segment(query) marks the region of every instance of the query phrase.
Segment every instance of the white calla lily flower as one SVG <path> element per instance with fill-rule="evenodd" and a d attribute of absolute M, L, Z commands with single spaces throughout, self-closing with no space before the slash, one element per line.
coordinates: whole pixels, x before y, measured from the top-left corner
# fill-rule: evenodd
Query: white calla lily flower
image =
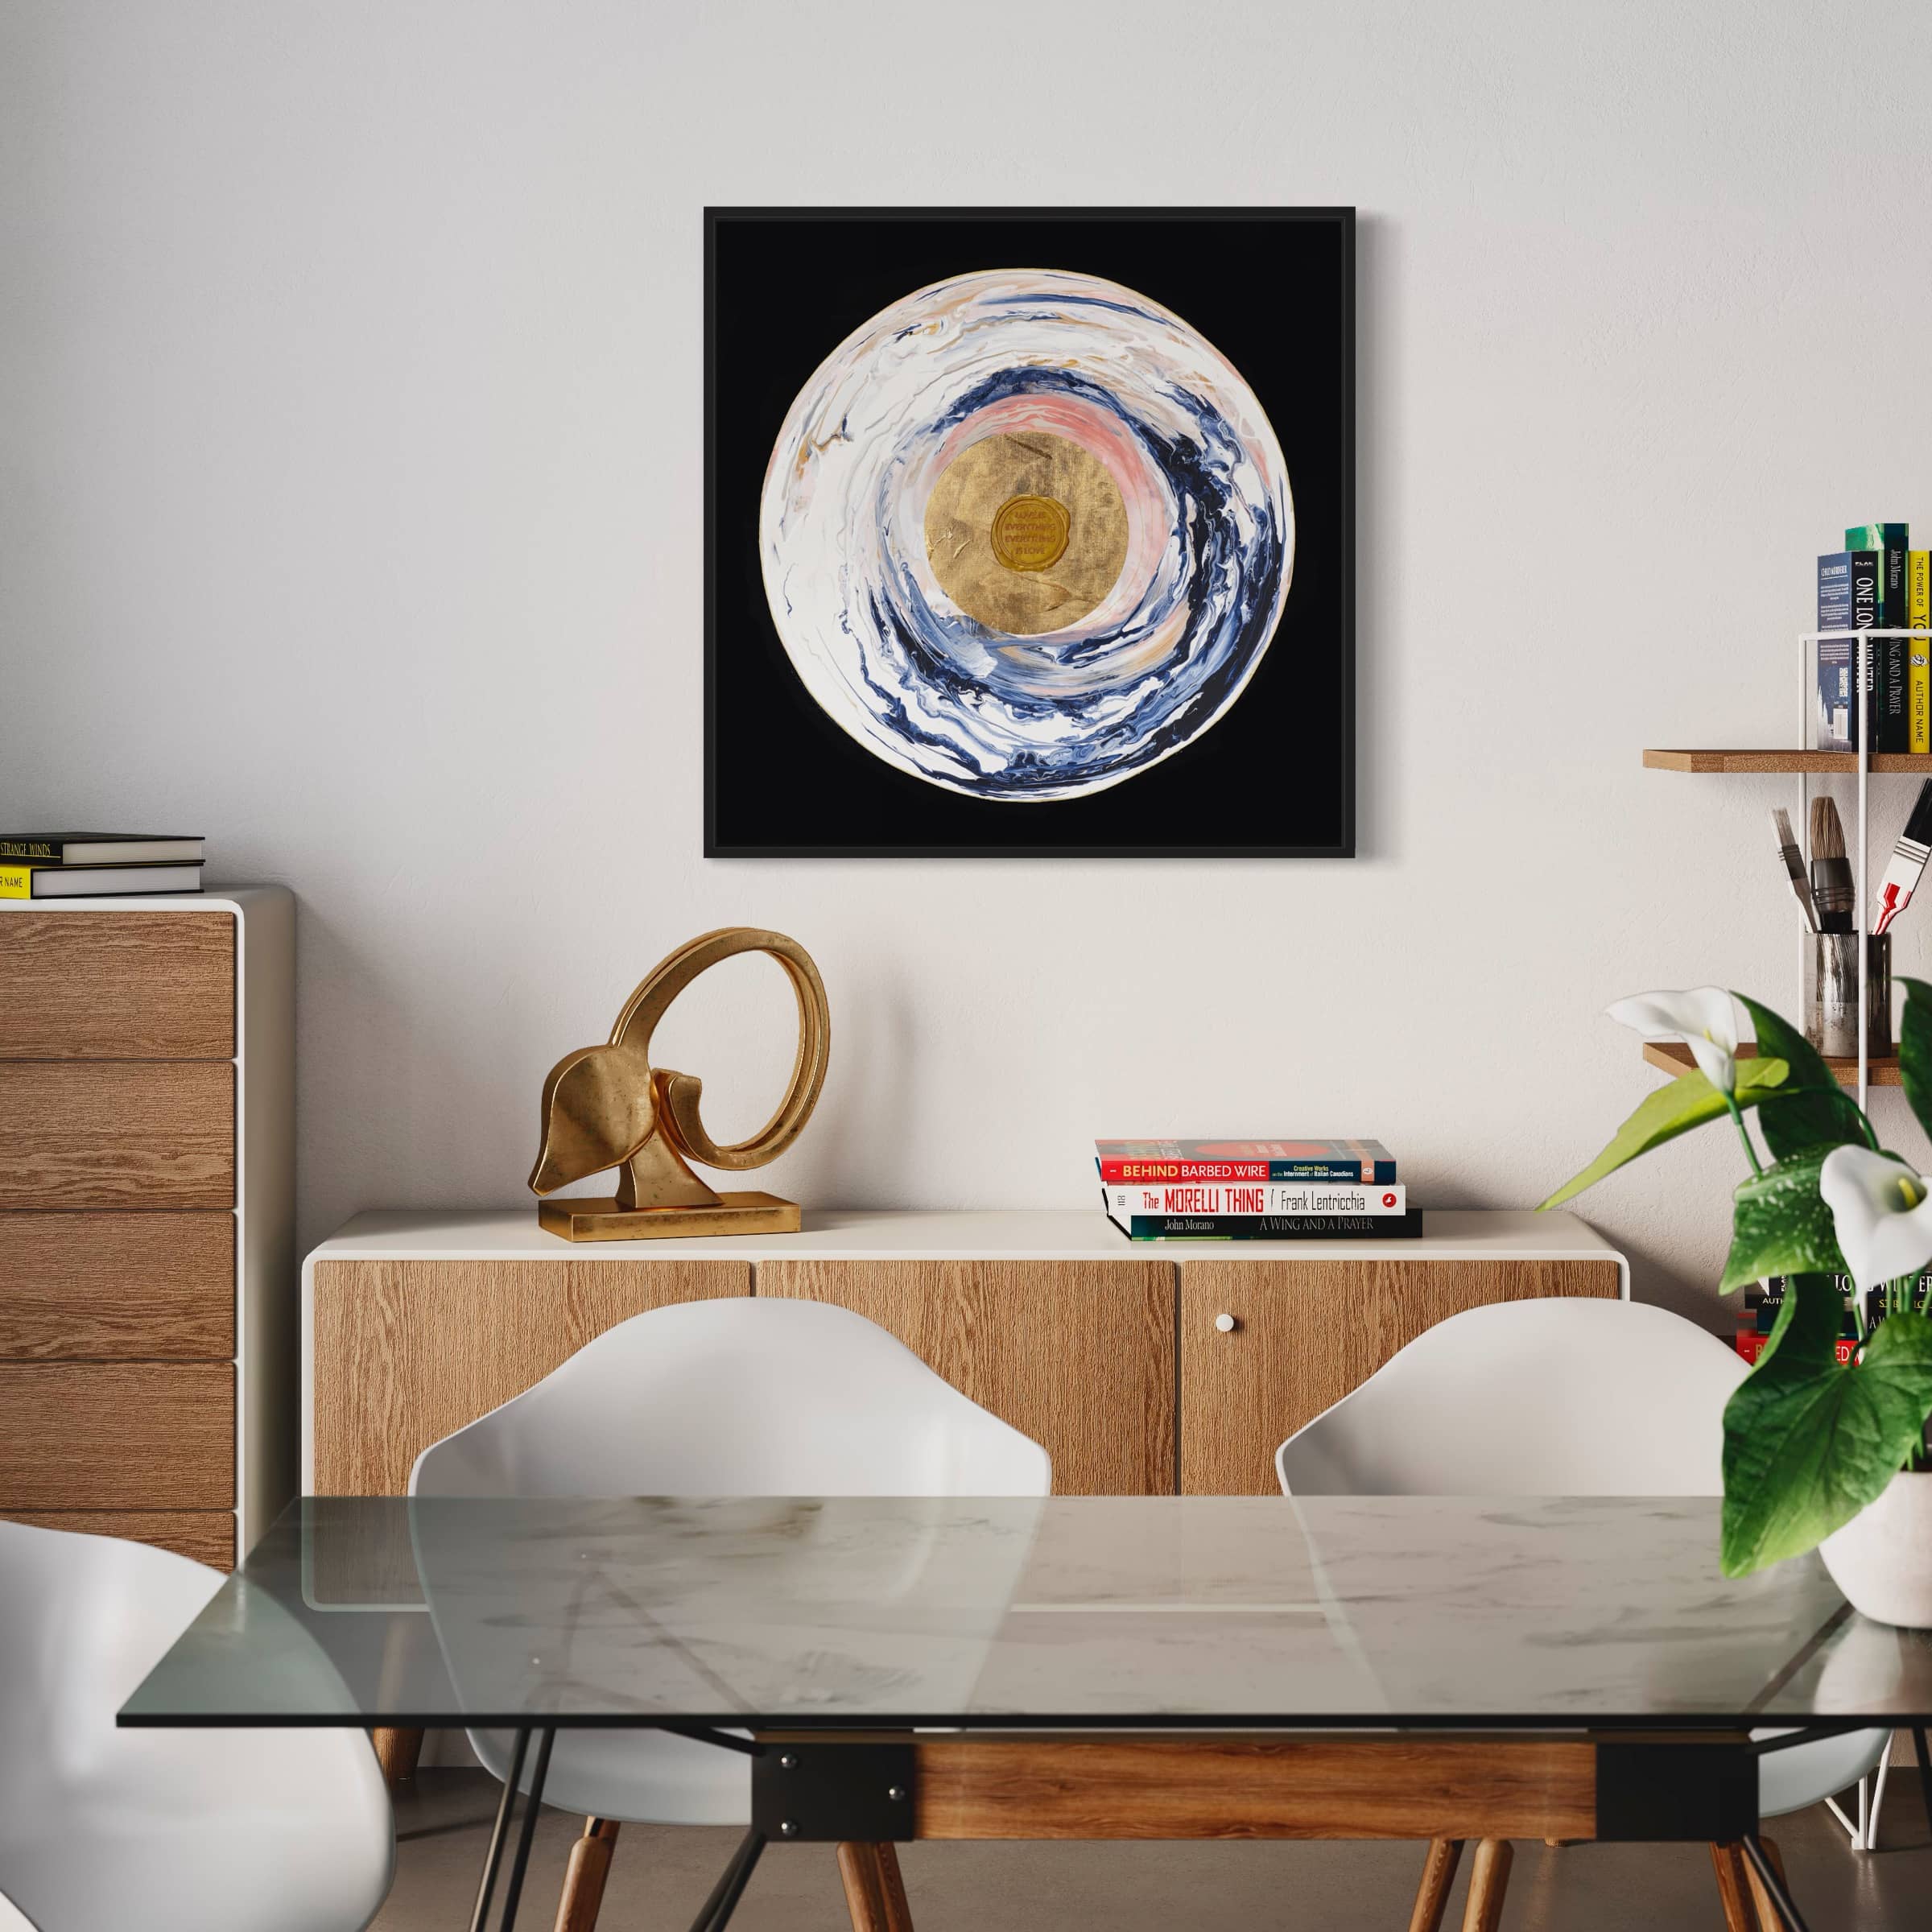
<path fill-rule="evenodd" d="M 1738 1012 L 1731 993 L 1719 987 L 1710 986 L 1687 990 L 1663 990 L 1631 996 L 1607 1008 L 1608 1017 L 1635 1030 L 1647 1040 L 1678 1040 L 1688 1046 L 1700 1070 L 1715 1088 L 1728 1096 L 1735 1094 L 1736 1082 L 1736 1061 L 1739 1043 Z"/>
<path fill-rule="evenodd" d="M 1860 1293 L 1902 1276 L 1916 1276 L 1932 1257 L 1932 1181 L 1896 1157 L 1849 1144 L 1834 1149 L 1823 1163 L 1818 1185 L 1820 1195 L 1832 1212 L 1838 1245 Z"/>

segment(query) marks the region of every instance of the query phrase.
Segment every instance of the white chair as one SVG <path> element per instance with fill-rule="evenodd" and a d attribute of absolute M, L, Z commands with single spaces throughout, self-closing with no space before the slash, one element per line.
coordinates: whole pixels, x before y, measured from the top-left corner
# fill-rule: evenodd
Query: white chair
<path fill-rule="evenodd" d="M 1697 1326 L 1662 1308 L 1629 1302 L 1565 1298 L 1527 1300 L 1479 1307 L 1449 1318 L 1409 1344 L 1361 1385 L 1282 1443 L 1275 1458 L 1282 1488 L 1286 1495 L 1711 1496 L 1722 1494 L 1722 1411 L 1748 1369 L 1736 1352 Z M 1860 1850 L 1872 1842 L 1876 1808 L 1866 1806 L 1864 1781 L 1888 1752 L 1891 1732 L 1875 1728 L 1766 1753 L 1760 1761 L 1761 1814 L 1770 1818 L 1806 1808 L 1859 1785 L 1860 1827 L 1831 1806 Z M 1435 1847 L 1423 1883 L 1449 1883 L 1454 1856 Z M 1715 1847 L 1728 1909 L 1740 1866 L 1724 1866 L 1729 1848 Z"/>
<path fill-rule="evenodd" d="M 388 1794 L 367 1736 L 353 1730 L 117 1729 L 115 1712 L 221 1584 L 220 1572 L 180 1556 L 136 1543 L 0 1521 L 0 1893 L 36 1932 L 361 1932 L 390 1889 L 394 1837 Z"/>
<path fill-rule="evenodd" d="M 886 1331 L 852 1312 L 826 1303 L 776 1298 L 725 1298 L 674 1305 L 634 1316 L 600 1336 L 535 1387 L 423 1452 L 411 1474 L 414 1496 L 1042 1496 L 1051 1489 L 1051 1464 L 1044 1450 L 960 1393 Z M 572 1857 L 557 1932 L 587 1932 L 594 1925 L 618 1822 L 743 1824 L 749 1818 L 749 1770 L 743 1757 L 704 1743 L 649 1732 L 567 1731 L 558 1735 L 546 1777 L 545 1801 L 588 1815 L 588 1824 Z M 479 1757 L 499 1780 L 507 1777 L 513 1741 L 502 1733 L 471 1733 Z"/>

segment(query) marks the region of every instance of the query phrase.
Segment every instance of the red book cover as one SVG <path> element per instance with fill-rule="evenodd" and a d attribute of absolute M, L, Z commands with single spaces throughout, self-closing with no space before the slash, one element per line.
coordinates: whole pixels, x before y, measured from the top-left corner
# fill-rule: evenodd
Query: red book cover
<path fill-rule="evenodd" d="M 1389 1184 L 1397 1179 L 1395 1160 L 1379 1141 L 1364 1139 L 1193 1140 L 1188 1139 L 1096 1140 L 1096 1154 L 1102 1182 L 1110 1184 L 1125 1182 L 1174 1183 L 1202 1181 L 1283 1181 L 1327 1179 Z"/>

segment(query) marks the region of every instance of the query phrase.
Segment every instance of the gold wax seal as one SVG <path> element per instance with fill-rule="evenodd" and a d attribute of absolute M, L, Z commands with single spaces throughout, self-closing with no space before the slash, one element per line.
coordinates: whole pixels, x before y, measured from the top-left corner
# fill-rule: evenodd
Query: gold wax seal
<path fill-rule="evenodd" d="M 1129 522 L 1121 491 L 1104 462 L 1075 441 L 1040 430 L 1021 433 L 993 432 L 961 450 L 935 481 L 923 518 L 927 559 L 937 585 L 960 610 L 995 633 L 1024 638 L 1076 625 L 1110 597 L 1126 564 Z"/>
<path fill-rule="evenodd" d="M 1071 523 L 1065 506 L 1049 497 L 1021 493 L 1008 499 L 994 514 L 989 536 L 995 556 L 1004 567 L 1015 571 L 1034 572 L 1046 569 L 1059 559 L 1067 547 Z"/>

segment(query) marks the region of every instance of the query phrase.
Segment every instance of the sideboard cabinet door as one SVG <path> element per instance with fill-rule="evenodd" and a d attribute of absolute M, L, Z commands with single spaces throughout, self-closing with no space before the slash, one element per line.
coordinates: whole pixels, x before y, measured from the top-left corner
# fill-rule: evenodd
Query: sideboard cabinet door
<path fill-rule="evenodd" d="M 1183 1492 L 1192 1494 L 1265 1494 L 1278 1489 L 1273 1455 L 1281 1441 L 1359 1385 L 1410 1341 L 1447 1317 L 1480 1305 L 1550 1296 L 1616 1297 L 1620 1271 L 1615 1261 L 1420 1261 L 1283 1262 L 1188 1260 L 1180 1269 L 1181 1393 L 1179 1458 Z"/>
<path fill-rule="evenodd" d="M 857 1261 L 762 1261 L 756 1268 L 757 1294 L 827 1301 L 856 1311 L 892 1332 L 947 1381 L 1048 1450 L 1056 1493 L 1118 1496 L 1174 1492 L 1174 1272 L 1170 1262 L 941 1260 Z"/>
<path fill-rule="evenodd" d="M 749 1265 L 728 1260 L 669 1261 L 617 1258 L 535 1261 L 319 1261 L 313 1268 L 313 1494 L 402 1495 L 421 1451 L 537 1383 L 596 1336 L 632 1315 L 673 1303 L 749 1293 Z"/>

